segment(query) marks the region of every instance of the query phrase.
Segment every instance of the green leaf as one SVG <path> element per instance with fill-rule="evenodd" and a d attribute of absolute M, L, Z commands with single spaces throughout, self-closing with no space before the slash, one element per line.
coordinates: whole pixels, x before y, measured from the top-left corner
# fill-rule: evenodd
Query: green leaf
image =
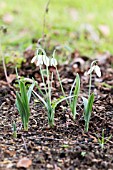
<path fill-rule="evenodd" d="M 78 73 L 77 72 L 76 80 L 76 84 L 74 92 L 75 97 L 74 97 L 75 99 L 78 95 L 80 90 L 80 78 Z"/>
<path fill-rule="evenodd" d="M 23 125 L 25 130 L 28 130 L 28 124 L 30 113 L 30 111 L 28 99 L 26 87 L 24 82 L 22 81 L 24 80 L 19 80 L 20 94 L 18 91 L 16 94 L 16 105 L 22 120 Z M 30 93 L 29 94 L 30 96 Z"/>
<path fill-rule="evenodd" d="M 94 100 L 94 93 L 92 93 L 89 97 L 86 111 L 85 116 L 85 120 L 88 121 L 89 121 L 91 114 Z"/>
<path fill-rule="evenodd" d="M 71 104 L 72 113 L 75 120 L 76 112 L 77 101 L 80 89 L 80 78 L 78 73 L 77 72 L 76 81 L 76 86 L 75 87 L 73 100 Z"/>
<path fill-rule="evenodd" d="M 28 100 L 27 91 L 25 85 L 26 84 L 22 82 L 24 81 L 20 81 L 20 92 L 22 100 L 25 105 L 28 104 Z"/>
<path fill-rule="evenodd" d="M 27 93 L 28 100 L 28 104 L 30 102 L 31 94 L 35 84 L 34 82 L 32 85 L 31 83 L 31 87 L 30 85 L 28 92 Z"/>
<path fill-rule="evenodd" d="M 92 93 L 89 98 L 88 101 L 87 112 L 90 113 L 92 112 L 92 110 L 94 99 L 94 93 Z"/>
<path fill-rule="evenodd" d="M 84 108 L 84 113 L 85 127 L 85 131 L 88 132 L 89 126 L 89 122 L 91 115 L 93 105 L 94 99 L 94 94 L 92 93 L 89 97 L 87 101 L 87 99 L 83 97 L 82 100 L 83 98 Z"/>
<path fill-rule="evenodd" d="M 47 104 L 42 97 L 33 90 L 34 95 L 39 98 L 42 103 L 44 104 L 47 109 L 48 109 L 48 105 Z"/>
<path fill-rule="evenodd" d="M 58 104 L 64 101 L 73 97 L 74 97 L 74 95 L 72 96 L 64 97 L 54 104 L 54 108 L 56 108 Z"/>
<path fill-rule="evenodd" d="M 38 84 L 33 77 L 32 79 L 34 82 L 40 93 L 44 98 L 45 96 L 40 88 Z"/>
<path fill-rule="evenodd" d="M 23 123 L 23 118 L 25 111 L 23 105 L 22 100 L 19 93 L 17 91 L 16 96 L 16 105 L 19 113 L 21 117 L 23 124 L 24 122 Z"/>
<path fill-rule="evenodd" d="M 21 80 L 20 83 L 20 91 L 23 105 L 24 108 L 25 106 L 26 115 L 27 113 L 26 118 L 28 114 L 28 118 L 30 116 L 30 112 L 28 99 L 27 92 L 26 88 L 25 83 L 24 84 Z"/>

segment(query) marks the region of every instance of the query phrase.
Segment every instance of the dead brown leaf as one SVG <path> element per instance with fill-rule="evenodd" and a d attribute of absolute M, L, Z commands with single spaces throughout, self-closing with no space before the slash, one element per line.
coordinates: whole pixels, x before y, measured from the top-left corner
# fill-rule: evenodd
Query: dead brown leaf
<path fill-rule="evenodd" d="M 17 168 L 21 168 L 21 167 L 25 168 L 29 168 L 32 164 L 32 160 L 31 160 L 26 157 L 24 157 L 20 159 L 17 164 Z"/>
<path fill-rule="evenodd" d="M 12 81 L 16 78 L 16 74 L 10 74 L 8 77 L 8 83 L 12 83 Z"/>

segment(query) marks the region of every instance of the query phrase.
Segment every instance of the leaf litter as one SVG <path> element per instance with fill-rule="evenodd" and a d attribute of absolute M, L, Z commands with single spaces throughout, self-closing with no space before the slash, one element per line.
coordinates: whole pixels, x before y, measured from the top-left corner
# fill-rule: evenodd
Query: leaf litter
<path fill-rule="evenodd" d="M 113 169 L 113 137 L 105 144 L 103 150 L 99 144 L 97 136 L 101 136 L 103 128 L 106 138 L 113 134 L 113 80 L 113 70 L 112 65 L 113 63 L 112 56 L 108 55 L 103 60 L 99 57 L 100 61 L 99 65 L 102 71 L 102 76 L 100 80 L 93 74 L 93 84 L 92 89 L 96 95 L 93 110 L 90 121 L 89 133 L 84 133 L 83 106 L 81 99 L 79 97 L 79 107 L 77 107 L 77 116 L 76 121 L 72 120 L 70 109 L 67 108 L 66 102 L 63 102 L 63 106 L 58 105 L 55 115 L 55 124 L 54 128 L 50 129 L 47 122 L 47 116 L 44 108 L 40 102 L 34 101 L 33 96 L 30 104 L 31 114 L 29 124 L 29 128 L 28 132 L 22 131 L 22 125 L 20 117 L 15 106 L 15 99 L 11 92 L 15 93 L 15 86 L 16 80 L 11 77 L 11 84 L 14 88 L 10 89 L 10 88 L 5 81 L 4 75 L 1 71 L 0 90 L 0 115 L 1 113 L 0 122 L 0 169 L 15 169 L 19 168 L 38 169 L 55 169 L 59 170 L 64 169 L 95 169 Z M 63 81 L 63 86 L 67 93 L 70 91 L 71 85 L 74 80 L 76 73 L 78 72 L 81 78 L 81 95 L 87 96 L 86 91 L 88 91 L 88 79 L 84 74 L 90 67 L 91 60 L 88 60 L 88 58 L 81 57 L 78 55 L 71 64 L 66 64 L 58 67 L 61 77 Z M 21 67 L 19 71 L 19 75 L 29 77 L 34 77 L 41 85 L 41 78 L 39 73 L 39 69 L 34 66 L 36 65 L 30 64 L 30 59 L 33 55 L 33 51 L 29 52 L 26 51 L 25 53 L 27 60 L 26 64 L 23 62 Z M 53 84 L 53 96 L 57 98 L 60 94 L 60 85 L 57 76 L 53 76 L 55 77 L 55 81 Z M 15 121 L 17 129 L 17 138 L 14 139 L 12 133 L 12 122 Z M 8 67 L 9 78 L 11 75 L 15 75 L 15 71 Z M 48 69 L 54 69 L 52 66 Z M 106 83 L 109 86 L 105 86 Z M 76 67 L 74 66 L 76 63 Z"/>

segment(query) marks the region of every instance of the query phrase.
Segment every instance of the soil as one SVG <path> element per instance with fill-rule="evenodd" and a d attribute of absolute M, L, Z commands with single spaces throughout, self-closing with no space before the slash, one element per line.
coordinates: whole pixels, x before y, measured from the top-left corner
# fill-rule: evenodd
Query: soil
<path fill-rule="evenodd" d="M 83 105 L 82 101 L 81 96 L 88 97 L 88 85 L 89 77 L 84 75 L 84 72 L 87 71 L 90 66 L 91 60 L 88 60 L 87 57 L 74 56 L 72 63 L 67 65 L 58 66 L 59 72 L 60 73 L 64 88 L 67 94 L 68 94 L 77 72 L 78 72 L 81 78 L 81 90 L 77 108 L 78 115 L 77 116 L 76 121 L 73 121 L 71 113 L 69 108 L 65 102 L 62 103 L 62 105 L 58 105 L 55 115 L 55 125 L 52 129 L 48 127 L 47 117 L 47 113 L 43 105 L 32 98 L 30 105 L 31 110 L 31 114 L 29 122 L 29 128 L 28 132 L 24 131 L 22 125 L 20 117 L 15 105 L 15 90 L 16 92 L 15 84 L 16 80 L 14 79 L 11 80 L 11 86 L 9 86 L 5 80 L 2 65 L 0 68 L 1 71 L 0 76 L 0 136 L 0 170 L 6 170 L 27 169 L 32 170 L 45 169 L 50 170 L 48 169 L 60 170 L 64 169 L 71 170 L 96 170 L 100 169 L 111 170 L 113 169 L 113 136 L 106 142 L 110 135 L 113 135 L 113 66 L 113 60 L 112 56 L 104 58 L 100 57 L 98 63 L 101 69 L 102 73 L 102 77 L 98 78 L 94 73 L 93 76 L 92 90 L 95 94 L 95 99 L 92 113 L 88 133 L 84 133 Z M 27 55 L 27 62 L 22 64 L 21 68 L 19 70 L 19 75 L 29 77 L 33 77 L 41 84 L 41 78 L 39 73 L 39 69 L 29 63 L 32 56 Z M 53 84 L 53 97 L 56 98 L 62 95 L 59 83 L 56 75 L 53 76 L 55 80 Z M 12 123 L 14 121 L 16 122 L 17 130 L 17 138 L 13 138 L 12 127 Z M 101 140 L 103 128 L 104 130 L 105 140 L 105 144 L 103 148 L 101 146 L 99 142 L 99 138 Z M 15 72 L 10 65 L 7 66 L 9 78 L 11 78 L 11 74 L 15 75 Z M 19 162 L 25 159 L 27 160 L 23 164 Z M 50 70 L 55 72 L 54 68 L 51 67 Z"/>

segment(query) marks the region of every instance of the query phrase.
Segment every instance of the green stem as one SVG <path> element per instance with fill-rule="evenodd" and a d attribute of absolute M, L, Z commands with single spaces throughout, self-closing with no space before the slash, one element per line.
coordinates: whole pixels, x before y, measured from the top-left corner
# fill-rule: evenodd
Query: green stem
<path fill-rule="evenodd" d="M 25 119 L 24 122 L 24 130 L 27 131 L 28 131 L 28 121 L 27 123 Z"/>
<path fill-rule="evenodd" d="M 89 95 L 90 97 L 91 88 L 92 76 L 92 71 L 90 74 L 89 87 Z"/>
<path fill-rule="evenodd" d="M 66 96 L 66 95 L 64 91 L 60 77 L 57 67 L 55 67 L 56 69 L 57 74 L 59 82 L 60 82 L 61 89 L 64 96 L 65 98 Z M 69 106 L 69 103 L 67 99 L 66 98 L 66 102 Z"/>
<path fill-rule="evenodd" d="M 50 85 L 50 93 L 51 95 L 52 87 L 53 76 L 53 72 L 52 72 Z"/>
<path fill-rule="evenodd" d="M 48 97 L 50 101 L 50 105 L 51 103 L 51 89 L 50 84 L 49 73 L 48 66 L 46 66 L 47 73 L 47 77 L 48 89 Z"/>
<path fill-rule="evenodd" d="M 91 87 L 92 77 L 92 73 L 93 69 L 90 73 L 89 88 L 89 95 L 90 97 Z M 91 70 L 93 66 L 98 60 L 94 60 L 91 64 L 90 69 Z"/>
<path fill-rule="evenodd" d="M 49 114 L 48 117 L 48 123 L 50 127 L 53 127 L 54 125 L 54 110 L 55 109 L 51 108 L 48 113 Z"/>
<path fill-rule="evenodd" d="M 72 110 L 73 118 L 75 121 L 76 117 L 76 112 L 77 102 L 75 98 L 72 104 Z"/>
<path fill-rule="evenodd" d="M 17 138 L 17 131 L 14 131 L 13 134 L 13 138 Z"/>
<path fill-rule="evenodd" d="M 47 97 L 47 90 L 46 85 L 44 80 L 44 76 L 43 75 L 41 65 L 39 66 L 42 79 L 44 85 L 44 89 Z"/>
<path fill-rule="evenodd" d="M 85 132 L 88 132 L 89 126 L 89 122 L 86 122 L 85 120 Z"/>

